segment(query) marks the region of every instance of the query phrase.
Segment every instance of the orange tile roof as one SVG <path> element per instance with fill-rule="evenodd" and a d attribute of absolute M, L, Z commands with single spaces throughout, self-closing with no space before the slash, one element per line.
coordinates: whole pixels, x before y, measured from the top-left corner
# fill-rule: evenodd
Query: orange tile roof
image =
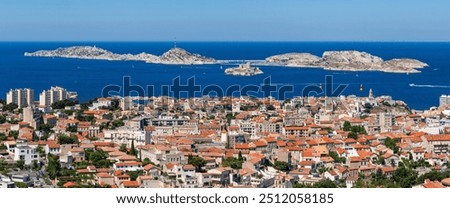
<path fill-rule="evenodd" d="M 78 186 L 78 184 L 74 182 L 70 181 L 65 183 L 64 182 L 63 187 L 68 188 L 70 188 Z"/>
<path fill-rule="evenodd" d="M 267 145 L 268 144 L 263 141 L 259 140 L 252 142 L 254 143 L 256 147 L 266 147 Z"/>
<path fill-rule="evenodd" d="M 147 171 L 152 169 L 156 167 L 157 166 L 155 166 L 152 164 L 148 164 L 144 166 L 144 170 L 146 170 Z"/>
<path fill-rule="evenodd" d="M 191 171 L 196 169 L 195 166 L 194 166 L 191 164 L 187 164 L 182 167 L 183 169 L 184 170 Z"/>
<path fill-rule="evenodd" d="M 128 161 L 127 162 L 123 162 L 115 163 L 116 166 L 135 166 L 142 165 L 142 162 Z"/>
<path fill-rule="evenodd" d="M 439 181 L 431 181 L 428 179 L 426 179 L 422 185 L 423 186 L 426 188 L 445 188 L 444 184 L 443 186 Z"/>
<path fill-rule="evenodd" d="M 450 186 L 450 178 L 446 178 L 441 181 L 441 182 L 443 185 Z"/>
<path fill-rule="evenodd" d="M 315 162 L 311 160 L 312 161 L 303 161 L 299 162 L 299 165 L 303 167 L 306 166 L 313 166 L 311 165 L 315 164 Z"/>
<path fill-rule="evenodd" d="M 165 168 L 171 169 L 176 165 L 172 163 L 168 163 L 164 165 L 167 167 Z"/>
<path fill-rule="evenodd" d="M 122 183 L 124 187 L 132 187 L 136 188 L 140 186 L 139 182 L 137 181 L 123 181 Z"/>
<path fill-rule="evenodd" d="M 350 157 L 350 162 L 361 162 L 362 161 L 360 157 Z"/>
<path fill-rule="evenodd" d="M 450 134 L 445 134 L 441 135 L 426 135 L 425 138 L 429 141 L 450 141 Z"/>
<path fill-rule="evenodd" d="M 250 149 L 250 148 L 249 144 L 245 143 L 240 144 L 240 143 L 236 144 L 235 145 L 235 149 Z"/>
<path fill-rule="evenodd" d="M 97 177 L 102 178 L 113 178 L 113 176 L 106 173 L 97 173 Z"/>
<path fill-rule="evenodd" d="M 385 173 L 389 172 L 393 172 L 397 169 L 396 168 L 388 166 L 386 167 L 382 167 L 382 171 Z"/>
<path fill-rule="evenodd" d="M 286 125 L 285 130 L 289 131 L 292 130 L 290 131 L 295 130 L 300 130 L 302 131 L 309 130 L 309 127 L 299 126 L 287 126 Z"/>
<path fill-rule="evenodd" d="M 278 140 L 277 143 L 278 148 L 279 147 L 283 147 L 286 146 L 286 142 L 281 140 Z"/>

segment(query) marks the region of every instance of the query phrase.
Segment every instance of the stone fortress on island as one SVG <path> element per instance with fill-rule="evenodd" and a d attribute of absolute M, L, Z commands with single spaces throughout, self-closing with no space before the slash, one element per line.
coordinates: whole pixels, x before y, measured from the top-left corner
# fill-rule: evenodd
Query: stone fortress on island
<path fill-rule="evenodd" d="M 252 67 L 250 63 L 251 62 L 248 62 L 244 64 L 240 64 L 239 66 L 225 69 L 225 74 L 229 75 L 240 76 L 252 76 L 262 74 L 264 72 L 257 67 Z"/>

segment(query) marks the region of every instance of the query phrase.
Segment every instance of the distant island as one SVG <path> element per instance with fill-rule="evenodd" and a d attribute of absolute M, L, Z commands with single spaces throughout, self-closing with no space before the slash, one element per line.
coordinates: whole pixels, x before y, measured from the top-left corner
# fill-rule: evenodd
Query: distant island
<path fill-rule="evenodd" d="M 327 70 L 356 71 L 378 71 L 394 73 L 419 73 L 419 69 L 423 68 L 429 65 L 416 59 L 400 58 L 385 61 L 381 58 L 365 52 L 351 50 L 349 51 L 325 51 L 321 57 L 308 53 L 289 53 L 271 56 L 257 63 L 267 65 L 273 65 L 289 67 L 308 67 L 323 68 Z M 107 50 L 93 46 L 72 46 L 74 47 L 59 48 L 55 50 L 41 50 L 34 52 L 25 52 L 24 56 L 49 57 L 76 58 L 81 59 L 107 60 L 114 61 L 143 61 L 147 63 L 162 64 L 189 65 L 196 65 L 225 63 L 228 61 L 218 61 L 212 58 L 189 52 L 181 48 L 175 47 L 159 56 L 143 52 L 139 54 L 117 54 Z M 244 64 L 239 67 L 227 69 L 225 73 L 230 75 L 249 76 L 264 73 L 256 68 L 248 67 L 246 68 Z"/>
<path fill-rule="evenodd" d="M 198 54 L 191 53 L 181 48 L 173 48 L 159 56 L 154 55 L 146 53 L 142 53 L 134 55 L 132 54 L 117 54 L 107 50 L 93 46 L 72 46 L 74 47 L 59 48 L 55 50 L 40 50 L 32 53 L 26 52 L 24 56 L 49 57 L 76 58 L 81 59 L 107 60 L 114 61 L 143 61 L 147 63 L 164 64 L 191 65 L 212 64 L 216 63 L 216 60 L 211 58 L 202 56 Z"/>
<path fill-rule="evenodd" d="M 418 60 L 404 58 L 385 61 L 381 58 L 365 52 L 355 51 L 325 51 L 321 57 L 316 56 L 309 53 L 289 53 L 272 56 L 265 59 L 266 62 L 289 67 L 317 67 L 329 70 L 356 71 L 379 71 L 395 73 L 419 73 L 421 68 L 427 67 L 428 65 Z"/>
<path fill-rule="evenodd" d="M 252 67 L 250 63 L 248 62 L 244 64 L 240 64 L 238 67 L 234 67 L 228 68 L 225 70 L 225 74 L 229 75 L 240 76 L 252 76 L 262 74 L 264 72 L 257 67 Z"/>

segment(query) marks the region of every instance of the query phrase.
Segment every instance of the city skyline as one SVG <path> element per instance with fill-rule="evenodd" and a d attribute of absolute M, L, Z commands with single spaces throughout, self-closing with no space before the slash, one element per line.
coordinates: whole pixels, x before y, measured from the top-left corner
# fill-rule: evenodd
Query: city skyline
<path fill-rule="evenodd" d="M 119 1 L 72 2 L 61 2 L 53 0 L 38 1 L 14 1 L 6 0 L 1 3 L 0 14 L 0 27 L 2 34 L 0 41 L 172 41 L 176 40 L 181 41 L 449 41 L 450 25 L 447 12 L 450 7 L 450 3 L 440 0 L 432 4 L 420 1 L 390 1 L 362 2 L 353 0 L 337 1 L 312 1 L 308 0 L 298 1 L 234 1 L 220 2 L 198 1 L 154 1 L 150 2 L 136 1 L 125 4 Z"/>

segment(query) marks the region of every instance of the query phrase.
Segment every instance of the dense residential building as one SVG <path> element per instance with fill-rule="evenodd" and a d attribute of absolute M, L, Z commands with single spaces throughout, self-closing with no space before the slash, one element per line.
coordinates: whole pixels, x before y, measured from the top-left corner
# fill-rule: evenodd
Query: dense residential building
<path fill-rule="evenodd" d="M 27 107 L 25 108 L 23 108 L 23 122 L 24 122 L 28 123 L 31 127 L 36 128 L 38 127 L 41 121 L 40 121 L 42 117 L 38 109 L 37 108 Z"/>
<path fill-rule="evenodd" d="M 22 108 L 35 105 L 34 104 L 34 91 L 33 89 L 25 88 L 23 89 L 11 89 L 6 95 L 6 103 L 8 104 L 13 103 L 18 105 L 18 108 Z"/>
<path fill-rule="evenodd" d="M 14 160 L 16 161 L 20 161 L 18 160 L 24 161 L 25 166 L 26 165 L 29 165 L 33 163 L 33 161 L 39 161 L 39 155 L 37 151 L 36 152 L 36 147 L 31 146 L 26 143 L 19 143 L 15 146 L 14 153 Z"/>
<path fill-rule="evenodd" d="M 297 97 L 287 101 L 278 101 L 272 98 L 200 98 L 176 99 L 165 97 L 151 97 L 145 105 L 134 105 L 131 98 L 100 98 L 81 109 L 71 107 L 44 112 L 32 107 L 25 107 L 22 112 L 3 112 L 5 117 L 17 120 L 15 125 L 8 121 L 0 126 L 0 132 L 7 135 L 2 144 L 5 148 L 0 154 L 10 163 L 23 163 L 24 168 L 31 166 L 38 169 L 40 165 L 54 166 L 56 162 L 62 167 L 76 170 L 75 176 L 87 179 L 71 182 L 69 174 L 58 178 L 64 182 L 48 186 L 68 187 L 87 186 L 94 184 L 98 186 L 131 188 L 142 187 L 175 187 L 186 188 L 209 187 L 274 187 L 279 188 L 327 186 L 346 187 L 368 187 L 379 186 L 408 187 L 445 187 L 446 181 L 424 181 L 415 180 L 408 183 L 400 182 L 395 175 L 405 167 L 399 164 L 410 164 L 412 178 L 426 177 L 428 173 L 445 174 L 450 163 L 450 110 L 446 105 L 427 111 L 411 111 L 403 101 L 397 101 L 388 96 L 374 97 L 373 92 L 367 97 L 346 96 L 334 97 Z M 387 179 L 381 182 L 372 179 L 381 175 Z M 126 99 L 131 102 L 124 105 Z M 11 186 L 3 183 L 6 188 Z"/>
<path fill-rule="evenodd" d="M 439 99 L 439 106 L 443 107 L 446 106 L 450 105 L 450 95 L 441 95 Z"/>
<path fill-rule="evenodd" d="M 53 86 L 48 90 L 44 90 L 39 96 L 39 105 L 42 107 L 47 107 L 58 101 L 66 100 L 67 99 L 71 99 L 76 100 L 78 95 L 74 92 L 70 92 L 63 88 L 58 86 Z"/>
<path fill-rule="evenodd" d="M 143 130 L 136 128 L 132 128 L 124 126 L 113 130 L 105 130 L 104 133 L 104 137 L 105 141 L 107 141 L 115 143 L 121 145 L 123 144 L 127 146 L 127 147 L 131 147 L 133 141 L 135 145 L 145 145 L 150 143 L 151 142 L 151 138 L 152 136 L 150 131 Z"/>

